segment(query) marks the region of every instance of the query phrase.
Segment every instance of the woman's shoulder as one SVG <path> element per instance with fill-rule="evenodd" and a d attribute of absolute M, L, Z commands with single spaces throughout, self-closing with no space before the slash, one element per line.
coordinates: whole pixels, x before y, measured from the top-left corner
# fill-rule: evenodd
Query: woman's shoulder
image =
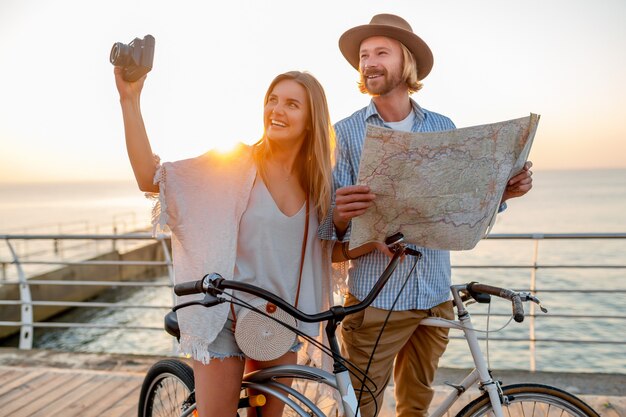
<path fill-rule="evenodd" d="M 238 156 L 240 157 L 253 154 L 252 153 L 254 146 L 246 144 L 242 142 L 238 142 L 231 147 L 227 149 L 218 149 L 214 148 L 204 153 L 200 157 L 214 158 L 219 159 L 230 159 L 234 158 Z"/>
<path fill-rule="evenodd" d="M 185 170 L 190 169 L 206 169 L 215 170 L 225 168 L 231 169 L 234 168 L 241 168 L 250 165 L 253 160 L 252 152 L 254 147 L 243 143 L 239 142 L 235 146 L 228 150 L 212 149 L 198 156 L 186 159 L 175 161 L 170 163 L 173 168 Z"/>

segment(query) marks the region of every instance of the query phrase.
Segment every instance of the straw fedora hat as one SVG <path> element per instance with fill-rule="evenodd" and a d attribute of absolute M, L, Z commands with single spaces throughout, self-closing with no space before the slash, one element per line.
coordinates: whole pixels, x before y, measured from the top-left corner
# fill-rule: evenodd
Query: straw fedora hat
<path fill-rule="evenodd" d="M 390 37 L 399 41 L 407 47 L 413 54 L 417 63 L 418 80 L 423 80 L 431 71 L 433 64 L 433 56 L 429 47 L 421 38 L 414 34 L 412 29 L 408 22 L 398 16 L 390 14 L 378 14 L 373 17 L 369 24 L 358 26 L 348 30 L 339 38 L 339 47 L 343 55 L 347 60 L 355 69 L 359 70 L 359 51 L 361 42 L 369 37 L 378 36 Z"/>

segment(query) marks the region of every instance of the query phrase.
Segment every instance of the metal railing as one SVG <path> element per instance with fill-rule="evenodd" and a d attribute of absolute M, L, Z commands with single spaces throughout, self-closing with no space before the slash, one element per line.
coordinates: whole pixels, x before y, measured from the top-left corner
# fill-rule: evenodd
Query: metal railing
<path fill-rule="evenodd" d="M 17 278 L 12 278 L 5 272 L 0 282 L 0 286 L 19 286 L 19 300 L 0 300 L 0 306 L 20 306 L 20 320 L 10 320 L 0 317 L 0 326 L 20 327 L 19 348 L 24 349 L 33 348 L 33 329 L 54 327 L 63 328 L 81 327 L 90 328 L 119 328 L 119 325 L 84 323 L 62 323 L 33 320 L 33 308 L 39 306 L 77 308 L 85 307 L 167 309 L 169 305 L 140 305 L 86 301 L 33 300 L 30 288 L 35 285 L 53 286 L 146 287 L 171 287 L 173 283 L 173 272 L 167 236 L 154 238 L 146 233 L 114 235 L 0 235 L 0 240 L 4 242 L 11 254 L 11 259 L 0 259 L 3 270 L 14 266 Z M 626 270 L 626 251 L 615 257 L 618 262 L 540 262 L 539 244 L 546 241 L 601 242 L 617 240 L 626 243 L 626 233 L 576 233 L 572 234 L 496 234 L 488 236 L 483 242 L 510 241 L 532 242 L 532 254 L 530 262 L 453 263 L 453 271 L 462 271 L 471 275 L 472 271 L 480 271 L 482 276 L 490 276 L 488 271 L 497 269 L 506 271 L 510 274 L 528 273 L 528 285 L 523 288 L 510 287 L 540 294 L 626 294 L 626 274 L 621 273 Z M 163 261 L 132 261 L 68 259 L 58 255 L 55 259 L 36 260 L 29 256 L 21 257 L 14 248 L 13 241 L 42 240 L 49 242 L 68 241 L 111 241 L 105 247 L 114 250 L 120 241 L 130 241 L 161 245 L 164 256 Z M 99 280 L 86 277 L 71 281 L 30 279 L 23 267 L 40 265 L 62 267 L 78 265 L 87 266 L 138 266 L 167 268 L 168 282 L 136 282 Z M 586 282 L 576 287 L 544 287 L 537 284 L 539 272 L 560 270 L 588 271 L 593 270 L 615 270 L 620 273 L 619 282 L 609 288 L 598 288 Z M 543 315 L 535 313 L 534 303 L 530 303 L 528 314 L 529 334 L 527 338 L 507 337 L 491 338 L 489 340 L 530 343 L 530 370 L 536 370 L 536 350 L 538 342 L 567 344 L 578 343 L 597 345 L 617 345 L 626 346 L 626 340 L 616 340 L 623 337 L 621 332 L 614 332 L 616 339 L 604 340 L 585 338 L 539 337 L 536 333 L 536 320 Z M 608 314 L 592 314 L 552 313 L 547 316 L 554 318 L 625 321 L 626 317 L 620 309 Z M 163 330 L 161 325 L 122 325 L 125 330 Z M 490 316 L 510 316 L 508 312 L 490 312 Z M 471 313 L 478 318 L 487 314 Z M 489 278 L 484 278 L 483 282 L 489 282 Z M 574 254 L 573 259 L 581 258 Z"/>
<path fill-rule="evenodd" d="M 453 264 L 453 270 L 465 271 L 476 270 L 485 271 L 501 269 L 512 271 L 528 271 L 528 286 L 523 287 L 507 285 L 518 291 L 529 291 L 540 296 L 544 294 L 609 294 L 613 296 L 617 294 L 626 295 L 626 272 L 621 275 L 621 282 L 609 289 L 602 289 L 593 286 L 593 280 L 577 288 L 567 287 L 550 288 L 537 285 L 539 271 L 582 270 L 588 271 L 597 270 L 616 270 L 621 272 L 626 271 L 626 250 L 622 252 L 618 263 L 595 262 L 591 263 L 576 262 L 568 263 L 540 263 L 539 258 L 539 242 L 552 241 L 611 241 L 617 240 L 624 243 L 626 248 L 626 233 L 556 233 L 552 234 L 534 233 L 532 234 L 495 234 L 487 236 L 484 242 L 501 240 L 532 241 L 532 254 L 530 263 L 480 264 Z M 613 337 L 622 337 L 622 340 L 591 339 L 578 337 L 574 338 L 538 337 L 536 322 L 538 318 L 542 320 L 549 318 L 584 319 L 603 321 L 612 320 L 625 321 L 626 317 L 621 309 L 608 314 L 604 313 L 600 314 L 556 314 L 552 312 L 547 315 L 537 312 L 537 306 L 533 303 L 529 303 L 529 310 L 525 315 L 528 319 L 529 338 L 489 337 L 490 340 L 512 342 L 529 342 L 529 368 L 532 372 L 537 370 L 537 342 L 564 344 L 615 345 L 626 346 L 626 341 L 623 337 L 623 332 L 614 332 Z M 511 312 L 495 313 L 490 311 L 489 316 L 509 317 Z M 472 313 L 472 316 L 486 316 L 486 314 Z M 614 326 L 619 329 L 625 326 Z M 554 306 L 550 307 L 566 307 L 568 306 Z"/>
<path fill-rule="evenodd" d="M 91 234 L 77 235 L 0 235 L 0 240 L 4 241 L 11 255 L 12 260 L 0 260 L 3 266 L 3 278 L 0 282 L 1 286 L 19 286 L 19 300 L 0 300 L 0 306 L 20 305 L 20 321 L 3 320 L 0 316 L 0 327 L 20 327 L 19 349 L 31 349 L 33 345 L 33 330 L 37 327 L 61 327 L 70 328 L 74 327 L 95 328 L 118 328 L 119 325 L 80 323 L 34 322 L 33 307 L 40 306 L 52 306 L 72 308 L 81 307 L 130 308 L 168 308 L 172 306 L 156 306 L 128 305 L 117 303 L 108 303 L 85 301 L 63 301 L 33 300 L 30 287 L 34 285 L 51 286 L 87 286 L 110 287 L 171 287 L 173 283 L 173 267 L 168 242 L 170 237 L 162 236 L 154 238 L 148 233 L 96 235 Z M 141 241 L 160 244 L 164 258 L 163 261 L 87 260 L 63 258 L 63 251 L 56 251 L 56 259 L 40 260 L 31 260 L 29 253 L 24 260 L 15 249 L 13 241 L 51 240 L 56 248 L 59 241 L 111 241 L 110 251 L 116 252 L 116 243 L 120 241 Z M 33 265 L 62 266 L 105 266 L 128 267 L 135 266 L 167 268 L 168 282 L 129 282 L 117 280 L 73 280 L 69 281 L 55 280 L 29 279 L 23 267 Z M 126 325 L 124 329 L 162 330 L 162 327 Z M 18 279 L 7 278 L 6 265 L 14 265 Z M 96 256 L 103 253 L 97 249 L 91 253 Z"/>
<path fill-rule="evenodd" d="M 132 211 L 115 213 L 109 222 L 96 222 L 83 219 L 77 219 L 72 221 L 43 223 L 22 227 L 6 228 L 2 231 L 8 236 L 29 235 L 27 236 L 43 235 L 70 236 L 79 235 L 121 234 L 141 232 L 149 230 L 150 224 L 146 223 L 146 219 L 138 217 L 136 212 Z M 75 257 L 86 256 L 92 250 L 79 243 L 62 239 L 51 239 L 45 244 L 34 242 L 41 239 L 19 239 L 14 241 L 14 249 L 22 260 L 34 257 Z M 3 253 L 4 247 L 0 246 L 0 279 L 7 279 L 7 265 L 4 257 L 12 255 Z M 115 251 L 116 241 L 112 239 L 112 246 Z"/>

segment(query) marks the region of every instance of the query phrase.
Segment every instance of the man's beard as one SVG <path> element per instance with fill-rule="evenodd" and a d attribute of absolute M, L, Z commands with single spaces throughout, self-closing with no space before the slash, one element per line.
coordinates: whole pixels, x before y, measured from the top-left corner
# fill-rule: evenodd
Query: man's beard
<path fill-rule="evenodd" d="M 368 93 L 373 96 L 382 96 L 387 94 L 394 90 L 397 86 L 403 83 L 402 77 L 400 73 L 390 73 L 386 71 L 381 72 L 377 71 L 376 72 L 372 71 L 363 75 L 364 84 Z M 379 83 L 376 87 L 372 86 L 372 81 L 367 78 L 367 75 L 373 75 L 376 74 L 382 75 L 383 79 L 383 83 L 380 83 L 380 77 L 373 82 Z"/>

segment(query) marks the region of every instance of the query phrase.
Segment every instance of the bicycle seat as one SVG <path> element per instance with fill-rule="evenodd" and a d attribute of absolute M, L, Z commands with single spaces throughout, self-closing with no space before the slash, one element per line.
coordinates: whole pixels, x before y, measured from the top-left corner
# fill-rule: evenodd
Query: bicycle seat
<path fill-rule="evenodd" d="M 180 338 L 180 331 L 177 318 L 176 312 L 171 311 L 165 315 L 164 322 L 164 327 L 167 333 L 175 337 L 179 340 Z"/>

